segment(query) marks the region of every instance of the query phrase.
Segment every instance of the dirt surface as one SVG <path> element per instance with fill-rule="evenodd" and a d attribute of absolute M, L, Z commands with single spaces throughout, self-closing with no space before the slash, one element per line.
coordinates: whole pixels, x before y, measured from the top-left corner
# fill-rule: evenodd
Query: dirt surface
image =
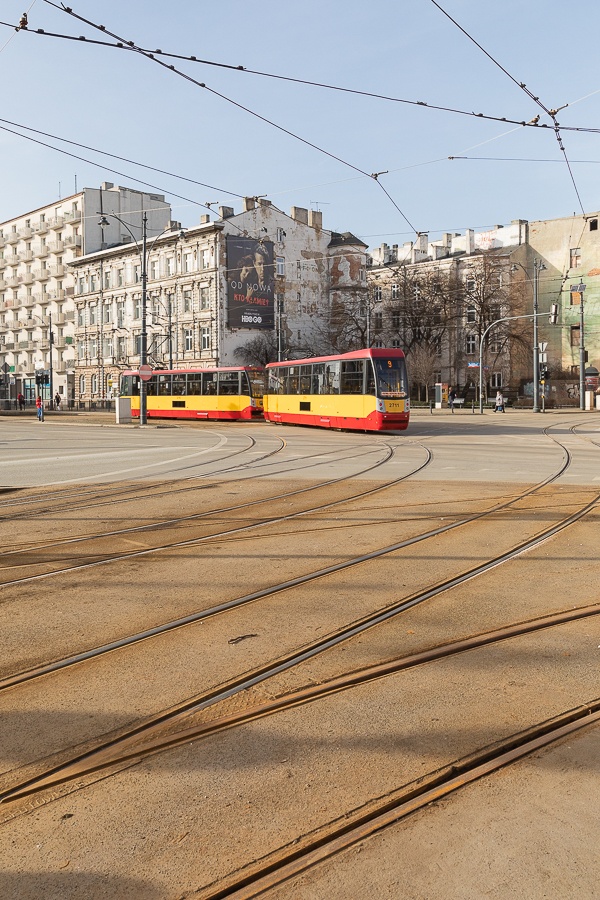
<path fill-rule="evenodd" d="M 237 428 L 224 434 L 209 427 L 120 431 L 94 425 L 62 422 L 48 434 L 61 474 L 52 488 L 36 481 L 0 495 L 4 550 L 0 557 L 1 679 L 90 650 L 94 657 L 1 691 L 0 794 L 181 704 L 224 686 L 367 616 L 430 590 L 433 595 L 387 621 L 239 692 L 136 738 L 138 751 L 148 742 L 365 667 L 551 613 L 598 603 L 599 428 L 593 415 L 473 417 L 416 415 L 408 435 L 362 436 L 299 429 Z M 600 617 L 594 616 L 415 667 L 157 754 L 151 754 L 0 806 L 0 896 L 25 898 L 210 896 L 210 884 L 394 790 L 524 729 L 597 698 Z M 597 730 L 581 735 L 460 791 L 270 893 L 301 898 L 382 896 L 403 898 L 564 897 L 564 883 L 576 884 L 578 897 L 594 897 L 598 875 L 592 821 L 597 799 Z M 31 423 L 9 422 L 0 426 L 9 463 L 22 443 L 40 472 L 52 469 L 47 447 L 30 445 Z M 96 649 L 192 614 L 193 622 L 101 654 Z M 130 472 L 132 435 L 144 441 L 143 467 L 156 458 L 156 477 Z M 194 461 L 184 475 L 179 467 L 184 443 Z M 79 462 L 96 473 L 77 482 Z M 288 582 L 322 571 L 303 584 Z M 215 607 L 248 599 L 220 612 Z"/>

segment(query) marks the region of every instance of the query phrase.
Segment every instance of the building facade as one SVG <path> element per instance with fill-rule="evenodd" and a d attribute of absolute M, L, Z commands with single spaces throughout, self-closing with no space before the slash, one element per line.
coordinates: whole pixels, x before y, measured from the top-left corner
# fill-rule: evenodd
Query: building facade
<path fill-rule="evenodd" d="M 216 222 L 204 214 L 199 225 L 184 230 L 178 227 L 147 242 L 146 266 L 139 245 L 112 247 L 80 257 L 71 263 L 74 278 L 76 395 L 82 402 L 116 395 L 120 371 L 139 366 L 145 308 L 149 363 L 156 367 L 168 368 L 225 366 L 305 356 L 330 351 L 332 311 L 356 303 L 356 297 L 366 296 L 366 245 L 352 235 L 323 230 L 321 213 L 294 206 L 288 216 L 265 199 L 245 198 L 243 211 L 235 215 L 233 207 L 221 207 Z"/>
<path fill-rule="evenodd" d="M 65 400 L 73 399 L 75 386 L 75 283 L 70 263 L 81 255 L 101 248 L 103 244 L 120 244 L 133 239 L 126 226 L 140 233 L 143 213 L 147 215 L 151 235 L 161 231 L 170 219 L 170 207 L 161 196 L 104 183 L 99 189 L 86 188 L 75 194 L 0 224 L 0 399 L 13 402 L 20 392 L 30 401 L 39 390 L 49 401 L 56 392 Z M 99 209 L 106 213 L 110 225 L 103 230 L 99 225 Z"/>

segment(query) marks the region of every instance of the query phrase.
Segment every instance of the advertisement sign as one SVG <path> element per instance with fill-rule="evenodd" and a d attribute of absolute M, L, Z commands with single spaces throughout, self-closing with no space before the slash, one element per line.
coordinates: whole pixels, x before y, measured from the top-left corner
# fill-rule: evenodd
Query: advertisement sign
<path fill-rule="evenodd" d="M 227 236 L 227 292 L 228 326 L 232 328 L 267 329 L 274 329 L 274 265 L 273 242 L 243 237 Z"/>

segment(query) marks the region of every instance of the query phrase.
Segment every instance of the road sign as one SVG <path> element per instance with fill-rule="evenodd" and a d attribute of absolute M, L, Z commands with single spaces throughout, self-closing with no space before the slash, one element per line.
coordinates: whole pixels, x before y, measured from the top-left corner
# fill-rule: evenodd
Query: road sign
<path fill-rule="evenodd" d="M 11 369 L 10 365 L 5 362 L 2 367 L 2 372 L 3 370 L 4 374 L 8 374 L 11 370 Z"/>
<path fill-rule="evenodd" d="M 540 352 L 543 353 L 547 350 L 548 342 L 540 342 L 539 347 Z"/>
<path fill-rule="evenodd" d="M 153 372 L 152 366 L 148 365 L 143 365 L 139 367 L 139 375 L 142 381 L 148 381 L 151 379 Z"/>
<path fill-rule="evenodd" d="M 545 352 L 541 352 L 539 356 L 539 362 L 542 363 L 547 363 L 548 359 L 547 358 L 548 354 Z"/>
<path fill-rule="evenodd" d="M 470 368 L 479 368 L 479 363 L 477 362 L 468 362 L 467 367 Z"/>

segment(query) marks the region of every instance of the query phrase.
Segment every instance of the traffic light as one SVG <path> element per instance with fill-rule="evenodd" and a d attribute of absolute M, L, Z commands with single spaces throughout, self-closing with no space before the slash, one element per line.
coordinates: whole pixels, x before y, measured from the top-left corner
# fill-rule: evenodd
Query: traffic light
<path fill-rule="evenodd" d="M 549 369 L 547 365 L 543 364 L 540 367 L 540 381 L 544 381 L 548 379 L 550 375 Z"/>
<path fill-rule="evenodd" d="M 557 324 L 558 318 L 558 304 L 552 304 L 549 319 L 549 324 Z"/>

